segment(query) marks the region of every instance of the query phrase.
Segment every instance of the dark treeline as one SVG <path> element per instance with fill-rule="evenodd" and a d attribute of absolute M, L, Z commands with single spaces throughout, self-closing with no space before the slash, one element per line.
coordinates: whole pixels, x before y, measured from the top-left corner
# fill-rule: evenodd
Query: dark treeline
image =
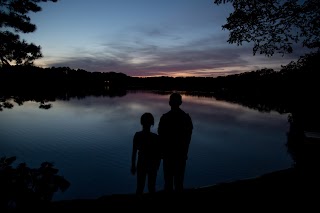
<path fill-rule="evenodd" d="M 68 67 L 48 68 L 42 68 L 31 66 L 2 66 L 0 69 L 0 108 L 10 108 L 10 104 L 5 101 L 12 97 L 19 105 L 25 101 L 32 100 L 43 103 L 57 99 L 67 100 L 73 97 L 82 98 L 89 95 L 98 96 L 121 96 L 125 95 L 127 90 L 156 90 L 159 92 L 176 90 L 185 91 L 187 95 L 208 96 L 237 103 L 262 111 L 268 112 L 272 110 L 282 113 L 291 113 L 305 111 L 312 113 L 318 112 L 317 96 L 320 89 L 319 79 L 320 75 L 318 69 L 320 66 L 320 53 L 315 54 L 310 54 L 296 62 L 292 62 L 285 66 L 279 71 L 271 69 L 264 69 L 248 72 L 220 77 L 168 77 L 164 76 L 160 77 L 131 77 L 122 73 L 110 72 L 91 72 L 79 69 L 75 70 Z"/>
<path fill-rule="evenodd" d="M 0 68 L 0 97 L 2 98 L 2 102 L 9 98 L 13 98 L 19 104 L 30 99 L 39 102 L 55 101 L 55 99 L 68 100 L 74 97 L 79 98 L 83 98 L 89 95 L 98 96 L 122 96 L 126 95 L 126 78 L 129 78 L 125 74 L 112 72 L 107 73 L 89 72 L 81 69 L 75 70 L 68 67 L 50 68 L 43 68 L 31 66 L 4 66 Z"/>

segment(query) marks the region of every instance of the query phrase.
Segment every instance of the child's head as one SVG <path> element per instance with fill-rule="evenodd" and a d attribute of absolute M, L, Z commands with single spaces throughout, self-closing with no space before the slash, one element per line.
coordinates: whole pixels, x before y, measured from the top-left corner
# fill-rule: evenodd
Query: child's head
<path fill-rule="evenodd" d="M 154 125 L 154 118 L 152 114 L 147 112 L 148 113 L 144 113 L 141 117 L 140 121 L 142 126 L 150 126 Z"/>

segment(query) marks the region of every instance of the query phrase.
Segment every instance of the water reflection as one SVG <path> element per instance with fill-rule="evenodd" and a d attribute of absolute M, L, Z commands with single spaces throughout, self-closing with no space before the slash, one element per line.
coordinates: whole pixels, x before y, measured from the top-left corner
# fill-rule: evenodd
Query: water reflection
<path fill-rule="evenodd" d="M 13 101 L 14 108 L 3 110 L 0 114 L 0 138 L 2 138 L 0 155 L 15 156 L 32 166 L 37 166 L 44 161 L 54 162 L 62 175 L 72 183 L 71 187 L 65 193 L 57 194 L 55 199 L 92 198 L 107 194 L 122 193 L 134 193 L 136 184 L 135 178 L 130 175 L 130 162 L 133 134 L 141 128 L 137 121 L 144 112 L 151 112 L 155 119 L 155 126 L 150 130 L 155 132 L 161 115 L 168 110 L 169 93 L 159 94 L 147 92 L 129 92 L 123 96 L 89 96 L 85 98 L 71 98 L 67 101 L 59 100 L 51 101 L 52 107 L 48 110 L 39 110 L 38 103 L 31 101 L 25 101 L 22 106 Z M 274 112 L 262 113 L 240 105 L 205 97 L 189 96 L 183 94 L 184 108 L 193 117 L 194 131 L 189 152 L 189 160 L 186 170 L 185 187 L 194 187 L 208 185 L 233 180 L 252 177 L 292 166 L 292 160 L 286 149 L 286 134 L 288 130 L 287 115 Z M 160 167 L 157 189 L 163 189 L 162 171 Z"/>

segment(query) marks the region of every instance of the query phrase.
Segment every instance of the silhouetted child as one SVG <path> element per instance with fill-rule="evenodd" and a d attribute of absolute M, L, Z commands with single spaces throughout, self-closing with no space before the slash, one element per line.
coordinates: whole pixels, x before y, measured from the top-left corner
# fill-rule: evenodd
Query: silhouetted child
<path fill-rule="evenodd" d="M 131 172 L 134 176 L 137 172 L 137 183 L 136 194 L 140 195 L 143 194 L 144 189 L 147 175 L 148 177 L 148 189 L 149 193 L 154 193 L 155 189 L 157 174 L 160 165 L 161 157 L 160 152 L 158 135 L 150 131 L 151 126 L 154 125 L 154 116 L 150 113 L 145 113 L 141 116 L 141 120 L 140 120 L 143 130 L 135 133 L 133 141 L 132 160 Z M 138 151 L 138 156 L 137 167 L 136 164 L 136 155 Z"/>

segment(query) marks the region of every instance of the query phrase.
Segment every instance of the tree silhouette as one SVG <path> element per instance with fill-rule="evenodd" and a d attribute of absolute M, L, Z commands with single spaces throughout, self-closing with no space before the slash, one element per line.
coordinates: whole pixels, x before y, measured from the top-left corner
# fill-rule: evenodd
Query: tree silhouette
<path fill-rule="evenodd" d="M 319 51 L 320 43 L 320 5 L 318 0 L 303 0 L 305 1 L 291 0 L 284 1 L 280 0 L 262 0 L 258 1 L 228 0 L 214 0 L 214 3 L 218 5 L 226 3 L 232 3 L 234 10 L 227 19 L 227 23 L 221 27 L 230 31 L 228 42 L 240 45 L 244 42 L 254 42 L 253 53 L 255 54 L 258 52 L 267 56 L 271 56 L 275 53 L 285 54 L 293 52 L 293 44 L 295 43 L 302 42 L 303 46 L 312 49 Z"/>
<path fill-rule="evenodd" d="M 56 2 L 58 0 L 0 0 L 0 61 L 0 65 L 10 65 L 10 62 L 13 62 L 17 64 L 32 64 L 35 59 L 42 57 L 40 46 L 36 46 L 36 45 L 32 43 L 28 43 L 24 40 L 21 40 L 18 33 L 30 33 L 36 31 L 36 25 L 32 24 L 30 18 L 27 14 L 30 12 L 37 12 L 41 11 L 41 7 L 36 4 L 49 1 Z"/>
<path fill-rule="evenodd" d="M 69 188 L 70 184 L 63 176 L 58 175 L 58 169 L 54 168 L 53 163 L 47 162 L 43 162 L 39 168 L 29 168 L 26 163 L 21 163 L 15 167 L 11 166 L 16 159 L 15 155 L 12 157 L 1 157 L 0 160 L 0 211 L 7 210 L 16 210 L 37 209 L 39 210 L 49 204 L 52 199 L 54 193 L 60 190 L 63 192 Z"/>

